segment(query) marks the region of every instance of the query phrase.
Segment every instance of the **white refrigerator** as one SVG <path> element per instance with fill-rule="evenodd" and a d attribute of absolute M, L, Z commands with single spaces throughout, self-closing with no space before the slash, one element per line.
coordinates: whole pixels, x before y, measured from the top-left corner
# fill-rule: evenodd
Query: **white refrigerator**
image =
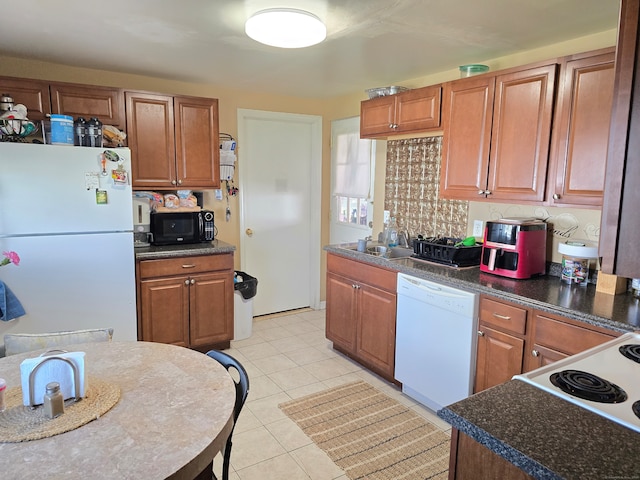
<path fill-rule="evenodd" d="M 15 251 L 20 257 L 19 265 L 10 264 L 0 267 L 0 279 L 20 301 L 27 314 L 10 321 L 0 321 L 0 351 L 4 350 L 4 333 L 37 333 L 90 328 L 114 327 L 114 340 L 137 340 L 137 333 L 132 204 L 132 193 L 130 183 L 130 150 L 126 148 L 109 149 L 117 153 L 113 160 L 103 160 L 105 148 L 9 143 L 0 143 L 0 252 Z"/>

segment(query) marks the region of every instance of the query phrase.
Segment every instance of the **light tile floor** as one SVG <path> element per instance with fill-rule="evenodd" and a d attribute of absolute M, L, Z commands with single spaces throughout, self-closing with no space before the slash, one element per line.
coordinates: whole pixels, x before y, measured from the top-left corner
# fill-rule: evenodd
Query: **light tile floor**
<path fill-rule="evenodd" d="M 398 387 L 384 380 L 332 349 L 332 343 L 325 338 L 325 311 L 306 310 L 254 320 L 251 338 L 233 342 L 227 352 L 243 364 L 249 375 L 250 387 L 248 398 L 234 431 L 230 475 L 230 480 L 348 480 L 343 471 L 338 467 L 278 408 L 278 404 L 348 382 L 364 380 L 403 404 L 408 406 L 450 435 L 450 425 L 402 393 Z M 222 460 L 220 455 L 214 460 L 214 470 L 220 479 Z"/>

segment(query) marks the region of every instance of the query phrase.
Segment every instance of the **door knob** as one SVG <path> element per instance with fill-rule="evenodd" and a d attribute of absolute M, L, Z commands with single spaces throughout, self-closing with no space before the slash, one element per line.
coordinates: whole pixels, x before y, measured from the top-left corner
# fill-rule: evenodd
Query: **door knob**
<path fill-rule="evenodd" d="M 252 229 L 248 228 L 245 232 L 247 236 L 251 237 L 253 234 L 253 233 Z"/>

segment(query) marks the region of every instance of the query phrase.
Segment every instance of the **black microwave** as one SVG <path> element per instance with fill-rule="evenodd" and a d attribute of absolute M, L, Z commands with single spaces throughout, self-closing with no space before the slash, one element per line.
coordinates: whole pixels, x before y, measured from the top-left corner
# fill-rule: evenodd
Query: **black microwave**
<path fill-rule="evenodd" d="M 214 212 L 204 210 L 196 212 L 174 212 L 160 213 L 152 212 L 150 215 L 150 229 L 151 237 L 150 242 L 154 245 L 163 245 L 186 244 L 214 241 Z"/>

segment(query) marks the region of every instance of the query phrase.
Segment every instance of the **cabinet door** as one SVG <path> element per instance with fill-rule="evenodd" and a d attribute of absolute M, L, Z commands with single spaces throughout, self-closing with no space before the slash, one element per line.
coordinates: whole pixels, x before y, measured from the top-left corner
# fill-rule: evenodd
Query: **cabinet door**
<path fill-rule="evenodd" d="M 528 372 L 562 359 L 568 357 L 569 355 L 534 343 L 530 352 L 526 355 L 524 365 L 523 372 Z"/>
<path fill-rule="evenodd" d="M 172 344 L 189 347 L 189 277 L 168 277 L 170 278 L 144 280 L 140 282 L 141 306 L 140 311 L 142 317 L 141 321 L 142 331 L 141 340 Z"/>
<path fill-rule="evenodd" d="M 483 199 L 487 184 L 487 176 L 490 151 L 495 77 L 483 76 L 478 78 L 462 79 L 445 84 L 443 96 L 443 117 L 442 122 L 444 130 L 442 149 L 442 165 L 440 185 L 440 192 L 443 197 L 473 200 Z"/>
<path fill-rule="evenodd" d="M 174 97 L 177 179 L 178 187 L 191 189 L 214 188 L 220 188 L 219 147 L 218 104 L 216 99 L 185 97 Z"/>
<path fill-rule="evenodd" d="M 440 127 L 441 93 L 441 85 L 435 85 L 411 90 L 397 95 L 396 104 L 396 123 L 395 133 L 401 133 L 416 132 Z"/>
<path fill-rule="evenodd" d="M 84 117 L 87 121 L 92 117 L 96 117 L 105 125 L 112 125 L 120 129 L 125 129 L 125 107 L 123 90 L 116 88 L 60 83 L 51 83 L 50 90 L 53 113 L 69 115 L 75 118 Z"/>
<path fill-rule="evenodd" d="M 190 314 L 190 346 L 195 347 L 227 342 L 232 339 L 234 334 L 233 327 L 233 294 L 234 290 L 233 283 L 233 273 L 230 271 L 199 275 L 195 275 L 190 278 L 189 306 Z"/>
<path fill-rule="evenodd" d="M 640 201 L 640 137 L 637 133 L 640 129 L 640 112 L 637 107 L 640 96 L 640 59 L 638 54 L 640 10 L 637 0 L 632 1 L 622 0 L 621 5 L 616 54 L 614 93 L 614 100 L 608 150 L 600 233 L 599 252 L 602 257 L 601 267 L 603 272 L 630 278 L 640 278 L 640 257 L 637 252 L 637 241 L 640 228 L 640 216 L 637 209 Z"/>
<path fill-rule="evenodd" d="M 544 197 L 550 143 L 556 70 L 557 65 L 552 65 L 496 76 L 496 82 L 488 182 L 487 187 L 489 200 L 511 200 L 542 201 Z"/>
<path fill-rule="evenodd" d="M 555 116 L 552 162 L 553 168 L 549 177 L 550 187 L 549 201 L 554 205 L 602 205 L 609 130 L 613 97 L 614 69 L 614 52 L 568 61 L 562 68 L 562 80 L 558 98 L 558 110 Z"/>
<path fill-rule="evenodd" d="M 493 480 L 498 479 L 503 480 L 533 480 L 533 478 L 511 463 L 463 433 L 453 428 L 451 436 L 451 455 L 449 480 Z"/>
<path fill-rule="evenodd" d="M 330 340 L 337 346 L 351 353 L 355 353 L 356 349 L 356 315 L 357 311 L 356 306 L 356 293 L 355 282 L 347 278 L 331 273 L 327 273 L 326 302 L 326 337 Z"/>
<path fill-rule="evenodd" d="M 394 133 L 393 126 L 395 122 L 396 95 L 379 97 L 361 102 L 360 127 L 360 134 L 361 138 L 384 136 Z"/>
<path fill-rule="evenodd" d="M 477 352 L 476 375 L 474 393 L 508 381 L 514 375 L 522 373 L 524 350 L 524 340 L 492 329 L 481 323 L 479 327 Z"/>
<path fill-rule="evenodd" d="M 125 92 L 127 131 L 128 144 L 131 150 L 132 162 L 132 187 L 140 189 L 176 189 L 175 147 L 173 97 L 140 92 Z"/>
<path fill-rule="evenodd" d="M 356 355 L 388 378 L 392 379 L 394 375 L 395 355 L 396 319 L 396 295 L 361 283 L 357 289 L 357 334 Z"/>
<path fill-rule="evenodd" d="M 24 104 L 27 108 L 27 115 L 30 120 L 35 121 L 43 120 L 48 113 L 51 113 L 51 106 L 49 88 L 48 82 L 36 80 L 7 77 L 0 77 L 0 93 L 10 95 L 13 99 L 15 104 Z"/>

